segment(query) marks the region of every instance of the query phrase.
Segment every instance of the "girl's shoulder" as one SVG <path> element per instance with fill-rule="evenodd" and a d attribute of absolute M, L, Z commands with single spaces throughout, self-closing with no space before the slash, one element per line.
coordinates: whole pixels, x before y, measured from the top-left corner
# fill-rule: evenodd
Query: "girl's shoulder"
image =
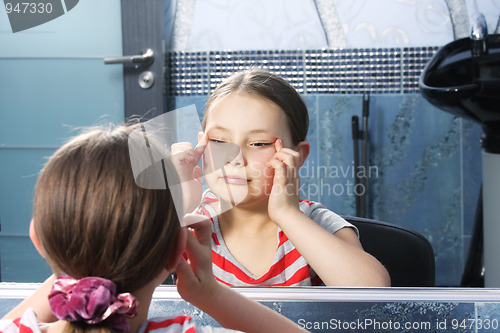
<path fill-rule="evenodd" d="M 299 202 L 299 208 L 302 212 L 308 216 L 314 213 L 323 212 L 321 213 L 326 213 L 330 212 L 332 217 L 336 218 L 340 217 L 332 211 L 331 211 L 327 208 L 321 203 L 309 200 L 304 199 L 300 199 Z"/>
<path fill-rule="evenodd" d="M 212 192 L 208 189 L 204 191 L 200 204 L 195 211 L 196 213 L 207 216 L 208 217 L 213 217 L 217 216 L 217 209 L 219 205 L 219 198 Z"/>
<path fill-rule="evenodd" d="M 299 202 L 299 207 L 302 212 L 303 213 L 315 222 L 331 233 L 334 233 L 339 230 L 346 227 L 352 228 L 355 232 L 359 235 L 358 229 L 339 215 L 327 208 L 322 204 L 318 202 L 307 200 L 301 199 Z"/>

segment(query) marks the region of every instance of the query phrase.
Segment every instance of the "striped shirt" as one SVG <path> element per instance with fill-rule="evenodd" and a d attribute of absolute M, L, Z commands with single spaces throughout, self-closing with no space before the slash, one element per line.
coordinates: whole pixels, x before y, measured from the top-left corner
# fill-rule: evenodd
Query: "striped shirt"
<path fill-rule="evenodd" d="M 179 316 L 172 318 L 153 318 L 148 320 L 142 324 L 138 332 L 141 333 L 206 333 L 229 332 L 239 332 L 219 327 L 201 326 L 196 326 L 191 317 L 189 316 Z M 24 313 L 22 317 L 14 320 L 0 320 L 0 333 L 40 333 L 47 325 L 38 322 L 37 317 L 33 309 L 27 309 Z"/>
<path fill-rule="evenodd" d="M 141 326 L 138 333 L 206 333 L 229 332 L 240 332 L 219 327 L 203 326 L 196 326 L 190 316 L 180 316 L 173 318 L 156 318 L 150 319 Z"/>
<path fill-rule="evenodd" d="M 255 276 L 239 263 L 232 255 L 226 245 L 222 236 L 216 211 L 213 207 L 217 205 L 218 199 L 216 195 L 207 190 L 204 194 L 201 205 L 197 208 L 197 213 L 209 217 L 212 222 L 212 247 L 213 271 L 216 279 L 222 283 L 231 286 L 301 286 L 320 285 L 321 281 L 317 275 L 283 232 L 278 227 L 278 247 L 272 264 L 268 272 L 261 276 Z M 338 215 L 329 210 L 319 203 L 300 199 L 299 207 L 302 212 L 330 233 L 334 233 L 345 227 L 353 227 L 357 233 L 357 229 Z"/>

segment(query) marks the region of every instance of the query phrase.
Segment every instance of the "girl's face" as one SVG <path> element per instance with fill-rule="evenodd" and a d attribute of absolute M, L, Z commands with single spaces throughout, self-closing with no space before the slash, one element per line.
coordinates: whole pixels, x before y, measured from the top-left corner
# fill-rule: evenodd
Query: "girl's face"
<path fill-rule="evenodd" d="M 254 203 L 262 200 L 266 200 L 271 190 L 274 171 L 267 163 L 276 153 L 275 143 L 278 138 L 282 140 L 284 147 L 292 148 L 291 136 L 285 113 L 276 105 L 259 96 L 242 93 L 232 93 L 215 101 L 208 111 L 205 132 L 210 140 L 204 156 L 203 163 L 205 180 L 210 189 L 224 202 L 232 206 L 244 203 Z M 215 172 L 210 172 L 214 163 L 213 159 L 218 159 L 215 163 L 219 168 L 215 167 Z M 211 151 L 218 151 L 219 153 L 211 155 Z"/>

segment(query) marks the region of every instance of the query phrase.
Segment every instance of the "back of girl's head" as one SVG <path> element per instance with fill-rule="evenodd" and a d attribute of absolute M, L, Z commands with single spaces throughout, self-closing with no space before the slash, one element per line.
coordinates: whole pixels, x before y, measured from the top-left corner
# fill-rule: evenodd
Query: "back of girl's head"
<path fill-rule="evenodd" d="M 131 167 L 128 145 L 128 136 L 133 128 L 124 126 L 114 129 L 99 129 L 80 135 L 63 146 L 51 157 L 41 172 L 36 187 L 34 205 L 34 215 L 35 229 L 47 259 L 56 274 L 65 274 L 77 279 L 89 276 L 95 276 L 109 279 L 117 285 L 117 292 L 133 292 L 157 277 L 165 266 L 180 226 L 169 190 L 149 190 L 138 187 L 135 183 Z"/>
<path fill-rule="evenodd" d="M 202 128 L 205 129 L 206 122 L 211 106 L 220 98 L 228 95 L 231 93 L 242 93 L 253 94 L 272 102 L 283 110 L 287 118 L 292 140 L 295 145 L 305 140 L 307 135 L 309 120 L 307 107 L 295 89 L 285 80 L 279 76 L 261 69 L 251 69 L 239 72 L 225 79 L 214 91 L 209 98 L 206 105 L 204 118 L 202 122 Z"/>

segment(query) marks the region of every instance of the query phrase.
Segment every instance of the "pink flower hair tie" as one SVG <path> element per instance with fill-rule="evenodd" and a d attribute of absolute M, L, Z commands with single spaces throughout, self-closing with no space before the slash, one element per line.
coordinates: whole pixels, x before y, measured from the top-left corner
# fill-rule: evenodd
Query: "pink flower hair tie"
<path fill-rule="evenodd" d="M 60 276 L 55 282 L 49 295 L 49 302 L 52 312 L 59 320 L 63 320 L 71 322 L 83 322 L 89 324 L 97 324 L 106 321 L 106 325 L 114 329 L 119 332 L 127 332 L 129 329 L 129 324 L 127 318 L 134 318 L 137 314 L 138 302 L 132 294 L 128 293 L 123 293 L 116 295 L 116 285 L 110 280 L 98 277 L 87 277 L 77 280 L 68 276 Z"/>

